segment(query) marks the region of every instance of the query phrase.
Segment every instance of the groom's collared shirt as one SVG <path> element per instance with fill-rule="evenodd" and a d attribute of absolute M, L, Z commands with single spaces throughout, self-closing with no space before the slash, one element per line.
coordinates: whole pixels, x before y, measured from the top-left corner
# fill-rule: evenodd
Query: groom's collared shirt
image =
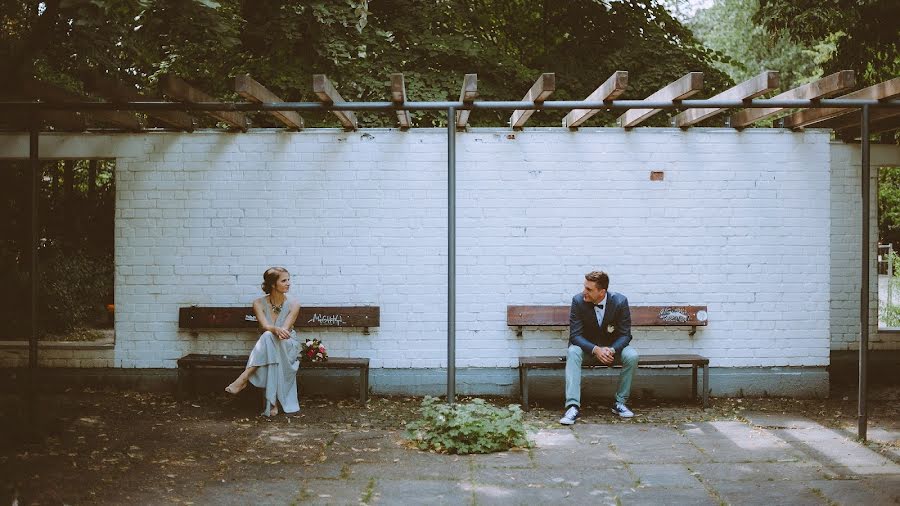
<path fill-rule="evenodd" d="M 596 317 L 598 324 L 601 328 L 602 332 L 602 326 L 603 320 L 605 313 L 606 307 L 606 303 L 609 296 L 605 295 L 603 300 L 596 304 L 600 304 L 598 305 L 594 305 L 594 309 Z M 603 306 L 602 308 L 599 305 Z"/>

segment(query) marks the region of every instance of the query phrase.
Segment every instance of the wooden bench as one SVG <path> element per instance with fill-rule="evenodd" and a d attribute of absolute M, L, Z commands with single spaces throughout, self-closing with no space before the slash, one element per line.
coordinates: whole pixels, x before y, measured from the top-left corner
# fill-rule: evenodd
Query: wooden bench
<path fill-rule="evenodd" d="M 630 306 L 633 327 L 654 326 L 680 326 L 691 327 L 690 335 L 694 335 L 696 327 L 708 325 L 707 306 Z M 507 306 L 507 325 L 517 328 L 517 335 L 521 336 L 523 327 L 569 327 L 570 306 Z M 709 378 L 708 373 L 709 358 L 694 354 L 674 354 L 670 355 L 640 355 L 639 366 L 687 365 L 692 367 L 692 399 L 697 397 L 698 368 L 703 368 L 702 389 L 702 402 L 705 409 L 708 405 Z M 523 357 L 519 359 L 520 392 L 523 409 L 529 410 L 528 387 L 528 371 L 536 369 L 565 369 L 565 356 L 541 356 L 539 357 Z M 585 360 L 583 368 L 609 367 Z"/>
<path fill-rule="evenodd" d="M 258 323 L 252 309 L 248 307 L 206 307 L 193 306 L 179 308 L 179 328 L 189 329 L 195 337 L 200 329 L 258 329 Z M 295 326 L 300 328 L 331 327 L 343 328 L 352 327 L 362 327 L 367 335 L 369 328 L 380 326 L 380 308 L 376 306 L 338 307 L 309 307 L 303 306 L 300 310 Z M 178 360 L 178 384 L 176 393 L 178 397 L 193 396 L 196 392 L 196 377 L 195 372 L 199 369 L 234 369 L 246 367 L 248 355 L 200 354 L 189 354 Z M 301 370 L 330 370 L 359 369 L 360 403 L 366 404 L 368 396 L 369 358 L 330 357 L 326 362 L 305 362 L 301 364 Z"/>

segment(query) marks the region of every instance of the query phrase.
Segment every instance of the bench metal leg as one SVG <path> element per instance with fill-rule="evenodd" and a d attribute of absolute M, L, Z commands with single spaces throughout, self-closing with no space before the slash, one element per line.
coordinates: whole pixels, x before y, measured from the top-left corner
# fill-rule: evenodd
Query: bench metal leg
<path fill-rule="evenodd" d="M 692 380 L 691 401 L 697 399 L 697 386 L 698 376 L 697 365 L 692 365 Z"/>
<path fill-rule="evenodd" d="M 703 407 L 705 410 L 708 406 L 709 379 L 709 365 L 707 364 L 703 366 L 703 390 L 702 395 L 703 403 Z"/>
<path fill-rule="evenodd" d="M 363 367 L 365 368 L 360 368 L 360 402 L 364 407 L 367 403 L 368 391 L 368 367 Z"/>
<path fill-rule="evenodd" d="M 176 395 L 176 400 L 185 400 L 187 391 L 186 388 L 186 383 L 188 375 L 185 368 L 180 367 L 177 372 Z"/>
<path fill-rule="evenodd" d="M 520 394 L 523 411 L 528 411 L 530 409 L 528 395 L 527 368 L 520 367 L 519 371 L 520 381 Z"/>

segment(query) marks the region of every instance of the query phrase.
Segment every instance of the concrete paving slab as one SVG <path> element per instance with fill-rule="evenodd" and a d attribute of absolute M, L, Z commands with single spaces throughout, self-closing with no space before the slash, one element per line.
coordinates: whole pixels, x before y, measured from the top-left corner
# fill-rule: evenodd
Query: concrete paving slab
<path fill-rule="evenodd" d="M 396 462 L 358 463 L 349 466 L 349 476 L 358 479 L 374 478 L 395 480 L 400 479 L 431 480 L 449 480 L 458 481 L 471 479 L 472 474 L 471 463 L 468 459 L 453 460 L 452 456 L 430 455 L 422 458 L 413 456 Z"/>
<path fill-rule="evenodd" d="M 686 465 L 678 464 L 630 464 L 628 468 L 639 482 L 641 486 L 648 487 L 684 487 L 691 488 L 700 486 L 702 489 L 702 484 Z"/>
<path fill-rule="evenodd" d="M 815 491 L 817 490 L 833 504 L 852 505 L 879 505 L 897 503 L 900 498 L 900 490 L 876 490 L 864 485 L 860 480 L 821 480 L 807 482 L 806 485 Z"/>
<path fill-rule="evenodd" d="M 561 503 L 572 504 L 616 505 L 618 494 L 606 488 L 595 488 L 584 486 L 566 488 L 560 487 L 551 487 L 547 488 L 538 486 L 528 487 L 515 487 L 507 485 L 485 485 L 477 484 L 472 486 L 475 498 L 474 504 L 483 505 L 523 505 L 532 506 L 536 504 L 557 504 Z"/>
<path fill-rule="evenodd" d="M 847 475 L 864 475 L 877 474 L 900 475 L 900 465 L 895 463 L 858 442 L 846 438 L 836 431 L 822 427 L 802 429 L 788 429 L 776 430 L 776 434 L 840 474 Z"/>
<path fill-rule="evenodd" d="M 692 465 L 689 469 L 705 482 L 712 480 L 719 482 L 724 481 L 744 481 L 769 482 L 771 486 L 777 486 L 782 482 L 800 482 L 838 478 L 828 468 L 813 462 L 775 463 L 745 462 L 747 463 L 730 463 L 726 465 L 719 463 Z"/>
<path fill-rule="evenodd" d="M 713 497 L 709 493 L 700 483 L 695 486 L 689 488 L 658 486 L 640 486 L 632 490 L 623 491 L 618 497 L 620 504 L 625 505 L 671 504 L 684 505 L 708 505 L 712 506 L 719 505 L 719 501 Z"/>
<path fill-rule="evenodd" d="M 567 469 L 561 468 L 548 469 L 544 468 L 506 468 L 490 467 L 482 468 L 476 467 L 473 471 L 473 482 L 477 484 L 486 484 L 515 487 L 535 488 L 558 487 L 569 488 L 581 486 L 613 487 L 618 488 L 632 485 L 634 481 L 631 474 L 625 469 L 588 469 L 576 464 Z"/>
<path fill-rule="evenodd" d="M 800 461 L 805 459 L 805 454 L 764 428 L 753 427 L 738 421 L 721 421 L 686 424 L 681 427 L 682 433 L 698 448 L 714 462 L 760 462 L 783 461 Z"/>
<path fill-rule="evenodd" d="M 789 482 L 782 482 L 775 486 L 770 482 L 750 481 L 714 481 L 706 483 L 722 501 L 733 506 L 768 506 L 786 504 L 793 506 L 820 506 L 827 503 L 821 492 L 815 491 L 805 484 Z"/>
<path fill-rule="evenodd" d="M 416 504 L 439 505 L 469 505 L 474 504 L 474 493 L 466 488 L 464 483 L 459 483 L 443 480 L 376 480 L 371 494 L 363 494 L 363 499 L 351 504 Z"/>
<path fill-rule="evenodd" d="M 512 451 L 487 454 L 472 455 L 468 457 L 472 460 L 473 465 L 480 467 L 508 467 L 529 468 L 534 467 L 534 462 L 532 456 L 532 450 L 522 450 L 518 451 Z"/>

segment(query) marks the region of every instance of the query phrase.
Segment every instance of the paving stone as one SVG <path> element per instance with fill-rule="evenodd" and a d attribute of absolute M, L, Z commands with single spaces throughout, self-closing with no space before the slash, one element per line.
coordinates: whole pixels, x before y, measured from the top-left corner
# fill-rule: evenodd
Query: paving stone
<path fill-rule="evenodd" d="M 467 483 L 458 483 L 451 481 L 439 480 L 376 480 L 375 485 L 369 503 L 380 504 L 416 504 L 439 505 L 469 505 L 474 504 L 474 495 Z M 359 504 L 358 499 L 351 504 Z"/>
<path fill-rule="evenodd" d="M 806 485 L 812 489 L 817 490 L 832 503 L 851 505 L 875 505 L 896 503 L 900 497 L 900 489 L 888 490 L 884 489 L 876 490 L 864 485 L 860 480 L 820 480 L 807 482 Z"/>
<path fill-rule="evenodd" d="M 804 453 L 766 429 L 752 427 L 745 423 L 734 421 L 722 421 L 683 425 L 681 429 L 685 437 L 689 440 L 714 462 L 760 462 L 783 461 L 801 461 L 807 458 Z"/>
<path fill-rule="evenodd" d="M 472 465 L 470 459 L 444 455 L 427 454 L 423 456 L 411 456 L 396 462 L 390 460 L 373 463 L 366 462 L 349 465 L 349 475 L 355 479 L 378 478 L 396 479 L 437 480 L 469 480 L 472 473 L 471 469 Z"/>
<path fill-rule="evenodd" d="M 607 488 L 575 487 L 542 487 L 538 486 L 524 487 L 505 485 L 494 485 L 474 484 L 472 488 L 476 505 L 526 505 L 531 506 L 537 504 L 558 504 L 562 502 L 569 504 L 616 505 L 616 494 Z"/>
<path fill-rule="evenodd" d="M 781 482 L 776 486 L 768 482 L 750 481 L 720 481 L 722 482 L 706 482 L 723 501 L 733 506 L 768 506 L 786 504 L 793 506 L 820 506 L 827 503 L 821 493 L 813 490 L 805 484 L 789 482 Z"/>
<path fill-rule="evenodd" d="M 576 487 L 584 485 L 620 486 L 630 484 L 634 481 L 630 473 L 625 469 L 608 469 L 586 468 L 577 463 L 565 468 L 526 468 L 476 467 L 473 471 L 472 479 L 474 483 L 533 488 L 548 487 Z"/>
<path fill-rule="evenodd" d="M 641 486 L 623 492 L 617 496 L 620 504 L 626 505 L 633 504 L 639 505 L 656 504 L 701 505 L 718 505 L 719 501 L 710 495 L 706 488 L 695 480 L 696 486 L 691 487 L 677 488 L 661 486 Z"/>
<path fill-rule="evenodd" d="M 572 448 L 550 449 L 532 449 L 532 460 L 535 466 L 550 468 L 561 467 L 566 468 L 572 466 L 574 462 L 586 467 L 623 467 L 624 459 L 609 446 L 587 444 Z"/>
<path fill-rule="evenodd" d="M 641 486 L 656 487 L 685 487 L 690 488 L 698 486 L 702 486 L 700 482 L 687 466 L 680 464 L 632 464 L 628 467 L 633 474 L 639 481 Z"/>
<path fill-rule="evenodd" d="M 780 482 L 791 481 L 805 481 L 835 478 L 838 477 L 825 467 L 812 462 L 773 463 L 748 462 L 744 463 L 730 463 L 726 465 L 719 463 L 691 465 L 689 470 L 706 483 L 710 480 L 721 481 L 747 481 L 768 482 L 775 486 Z"/>
<path fill-rule="evenodd" d="M 525 468 L 534 466 L 532 455 L 533 450 L 524 450 L 520 451 L 513 451 L 485 454 L 473 455 L 469 456 L 475 466 L 484 467 L 516 467 Z"/>
<path fill-rule="evenodd" d="M 776 431 L 779 435 L 817 460 L 830 467 L 835 471 L 844 475 L 900 474 L 900 465 L 895 463 L 858 442 L 843 437 L 839 432 L 823 428 L 817 429 L 787 429 Z"/>

